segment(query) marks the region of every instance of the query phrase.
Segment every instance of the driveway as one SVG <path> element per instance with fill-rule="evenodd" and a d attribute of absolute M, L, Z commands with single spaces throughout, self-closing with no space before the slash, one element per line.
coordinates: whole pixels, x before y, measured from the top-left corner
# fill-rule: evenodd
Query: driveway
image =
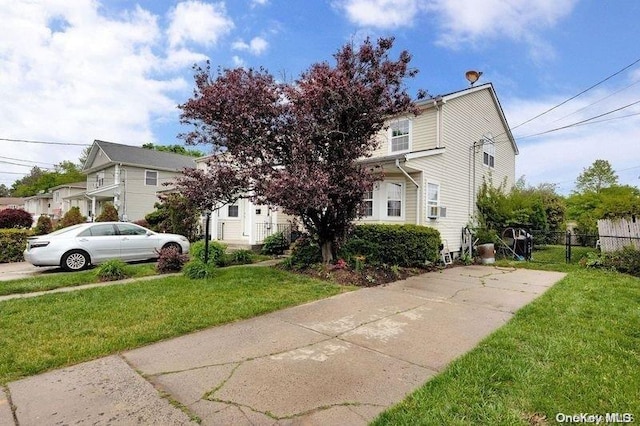
<path fill-rule="evenodd" d="M 26 262 L 15 262 L 13 263 L 0 263 L 0 281 L 2 281 L 25 278 L 42 274 L 46 274 L 60 272 L 64 272 L 60 267 L 36 267 Z"/>
<path fill-rule="evenodd" d="M 19 425 L 66 424 L 190 424 L 190 416 L 201 418 L 202 424 L 313 425 L 364 425 L 445 368 L 451 361 L 473 348 L 485 337 L 508 321 L 518 309 L 535 299 L 563 277 L 563 273 L 471 266 L 424 274 L 381 287 L 367 288 L 243 321 L 209 329 L 119 354 L 12 382 L 8 387 Z M 0 423 L 14 420 L 7 401 L 3 404 L 0 392 Z"/>

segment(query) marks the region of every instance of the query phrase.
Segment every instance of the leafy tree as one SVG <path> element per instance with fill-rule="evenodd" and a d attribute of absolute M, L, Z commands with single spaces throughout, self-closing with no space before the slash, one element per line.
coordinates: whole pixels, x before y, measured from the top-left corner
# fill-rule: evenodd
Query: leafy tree
<path fill-rule="evenodd" d="M 81 214 L 79 207 L 71 207 L 69 211 L 63 216 L 58 224 L 57 228 L 59 229 L 78 224 L 85 223 L 87 218 Z"/>
<path fill-rule="evenodd" d="M 597 159 L 590 167 L 583 169 L 582 173 L 576 178 L 576 192 L 581 193 L 592 191 L 598 193 L 604 188 L 614 186 L 618 184 L 618 177 L 615 173 L 610 163 L 606 160 Z"/>
<path fill-rule="evenodd" d="M 198 157 L 202 157 L 206 154 L 198 150 L 192 149 L 188 149 L 181 145 L 173 144 L 175 145 L 155 145 L 152 143 L 146 143 L 142 145 L 142 148 L 148 149 L 165 152 L 169 152 L 189 156 Z"/>
<path fill-rule="evenodd" d="M 144 217 L 149 228 L 157 232 L 167 232 L 182 235 L 193 241 L 199 237 L 198 226 L 200 216 L 196 207 L 190 200 L 181 194 L 173 193 L 161 196 L 161 202 L 155 204 L 155 210 Z"/>
<path fill-rule="evenodd" d="M 8 209 L 0 210 L 0 229 L 11 228 L 30 228 L 33 223 L 33 219 L 30 213 L 22 209 Z"/>
<path fill-rule="evenodd" d="M 118 221 L 119 219 L 118 211 L 117 210 L 112 203 L 107 202 L 104 205 L 100 214 L 95 220 L 97 222 L 101 222 Z"/>
<path fill-rule="evenodd" d="M 47 215 L 41 214 L 37 221 L 34 231 L 36 235 L 44 235 L 49 233 L 53 231 L 53 224 L 51 218 Z"/>
<path fill-rule="evenodd" d="M 336 245 L 345 235 L 357 215 L 364 195 L 381 176 L 357 161 L 369 156 L 378 144 L 374 135 L 383 128 L 386 117 L 404 114 L 418 114 L 418 110 L 405 90 L 404 79 L 415 75 L 417 71 L 409 68 L 411 56 L 404 50 L 396 61 L 389 58 L 394 38 L 381 38 L 375 43 L 368 39 L 357 48 L 351 44 L 344 45 L 335 55 L 335 66 L 326 62 L 314 64 L 293 83 L 279 83 L 264 69 L 257 70 L 240 68 L 220 71 L 214 77 L 209 67 L 196 67 L 194 96 L 182 106 L 181 122 L 196 128 L 184 137 L 188 144 L 211 144 L 213 148 L 207 171 L 189 170 L 178 182 L 179 189 L 201 209 L 212 208 L 244 196 L 259 202 L 279 206 L 287 213 L 298 217 L 322 249 L 323 261 L 328 262 L 332 260 Z"/>
<path fill-rule="evenodd" d="M 9 188 L 4 184 L 0 184 L 0 197 L 7 197 L 11 196 L 11 194 Z"/>
<path fill-rule="evenodd" d="M 86 176 L 81 171 L 78 165 L 69 161 L 64 161 L 54 166 L 54 171 L 45 171 L 36 166 L 32 168 L 31 172 L 26 176 L 14 182 L 12 186 L 12 193 L 16 196 L 21 197 L 34 195 L 41 191 L 46 191 L 51 188 L 59 185 L 86 180 Z"/>

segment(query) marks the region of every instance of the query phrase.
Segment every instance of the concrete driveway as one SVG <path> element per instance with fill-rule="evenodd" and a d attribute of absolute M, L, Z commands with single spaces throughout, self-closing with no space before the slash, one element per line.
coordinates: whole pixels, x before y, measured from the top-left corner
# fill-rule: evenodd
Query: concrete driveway
<path fill-rule="evenodd" d="M 0 281 L 2 281 L 25 278 L 42 274 L 54 273 L 63 271 L 60 267 L 36 267 L 26 262 L 15 262 L 13 263 L 0 263 Z"/>
<path fill-rule="evenodd" d="M 10 383 L 8 389 L 20 426 L 52 424 L 189 424 L 191 415 L 199 417 L 203 424 L 312 425 L 365 425 L 387 408 L 398 402 L 511 318 L 516 310 L 533 300 L 565 275 L 561 273 L 471 266 L 425 274 L 385 286 L 363 289 L 244 321 L 213 328 L 130 351 Z M 0 393 L 0 425 L 14 419 L 7 400 L 3 405 Z"/>

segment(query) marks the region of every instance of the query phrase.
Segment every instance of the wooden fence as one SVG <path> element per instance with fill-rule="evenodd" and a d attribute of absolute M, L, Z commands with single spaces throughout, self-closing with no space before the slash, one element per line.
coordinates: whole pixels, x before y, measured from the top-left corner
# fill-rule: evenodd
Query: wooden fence
<path fill-rule="evenodd" d="M 619 250 L 626 246 L 634 246 L 640 250 L 640 221 L 634 217 L 629 219 L 608 219 L 598 220 L 598 228 L 600 245 L 602 252 L 611 252 Z"/>

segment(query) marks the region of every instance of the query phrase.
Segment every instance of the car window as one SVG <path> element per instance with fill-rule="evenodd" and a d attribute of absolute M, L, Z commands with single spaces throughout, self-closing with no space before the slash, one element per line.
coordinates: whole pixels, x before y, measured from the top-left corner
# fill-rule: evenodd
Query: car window
<path fill-rule="evenodd" d="M 90 227 L 86 230 L 77 235 L 79 236 L 109 236 L 116 235 L 115 228 L 110 224 L 103 224 L 99 225 L 94 225 Z"/>
<path fill-rule="evenodd" d="M 146 235 L 147 231 L 146 229 L 134 225 L 128 224 L 116 224 L 117 227 L 120 235 Z"/>

